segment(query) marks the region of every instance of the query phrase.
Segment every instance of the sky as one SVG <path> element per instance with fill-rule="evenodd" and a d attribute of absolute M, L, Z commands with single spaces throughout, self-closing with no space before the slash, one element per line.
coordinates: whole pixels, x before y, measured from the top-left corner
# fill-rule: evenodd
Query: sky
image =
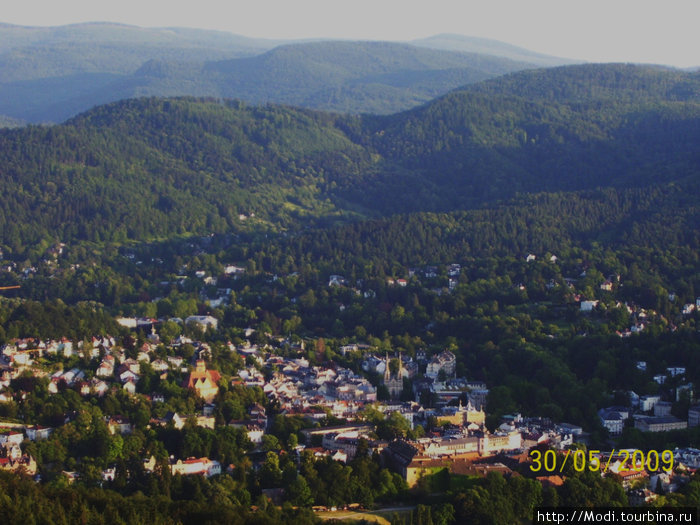
<path fill-rule="evenodd" d="M 119 22 L 144 27 L 187 27 L 221 30 L 245 36 L 280 39 L 323 38 L 405 41 L 446 32 L 498 40 L 550 55 L 594 62 L 628 62 L 664 64 L 680 67 L 700 66 L 700 0 L 447 0 L 228 0 L 200 0 L 184 2 L 179 0 L 24 0 L 4 6 L 0 14 L 0 22 L 29 26 L 50 26 L 93 21 Z"/>

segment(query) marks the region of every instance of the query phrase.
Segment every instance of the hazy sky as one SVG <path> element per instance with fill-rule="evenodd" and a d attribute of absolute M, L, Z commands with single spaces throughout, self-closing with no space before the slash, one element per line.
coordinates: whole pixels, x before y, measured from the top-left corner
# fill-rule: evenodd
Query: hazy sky
<path fill-rule="evenodd" d="M 3 6 L 0 21 L 11 24 L 48 26 L 90 21 L 113 21 L 147 27 L 191 27 L 222 30 L 251 37 L 286 38 L 328 37 L 379 40 L 409 40 L 441 33 L 452 33 L 496 39 L 540 52 L 563 57 L 605 62 L 616 61 L 659 63 L 683 67 L 700 65 L 700 0 L 459 0 L 253 0 L 241 1 L 199 0 L 184 2 L 177 0 L 22 0 Z"/>

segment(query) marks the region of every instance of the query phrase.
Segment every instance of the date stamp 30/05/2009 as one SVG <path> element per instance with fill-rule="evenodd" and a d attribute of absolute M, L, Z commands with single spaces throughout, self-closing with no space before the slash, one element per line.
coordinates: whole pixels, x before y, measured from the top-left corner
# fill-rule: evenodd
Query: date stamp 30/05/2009
<path fill-rule="evenodd" d="M 653 472 L 664 471 L 669 473 L 673 470 L 674 462 L 673 451 L 669 450 L 660 451 L 652 450 L 646 452 L 639 450 L 613 450 L 609 452 L 602 452 L 598 450 L 569 450 L 559 453 L 551 449 L 543 451 L 538 449 L 532 449 L 529 454 L 531 461 L 530 469 L 534 473 L 542 473 L 543 475 L 564 473 L 566 466 L 569 462 L 575 471 L 582 472 L 586 470 L 603 473 L 610 472 L 620 473 L 627 472 L 640 472 L 644 471 Z"/>

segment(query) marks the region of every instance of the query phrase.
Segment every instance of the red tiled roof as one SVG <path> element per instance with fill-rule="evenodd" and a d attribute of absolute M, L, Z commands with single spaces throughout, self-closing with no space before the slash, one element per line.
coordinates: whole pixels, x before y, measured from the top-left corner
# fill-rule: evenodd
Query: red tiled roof
<path fill-rule="evenodd" d="M 549 476 L 540 476 L 536 478 L 543 485 L 557 486 L 561 486 L 564 484 L 564 480 L 561 476 L 557 475 L 553 475 Z"/>
<path fill-rule="evenodd" d="M 622 471 L 618 473 L 619 476 L 624 479 L 629 478 L 644 477 L 648 477 L 648 473 L 644 470 L 639 471 L 633 470 L 625 470 L 627 471 Z"/>
<path fill-rule="evenodd" d="M 199 372 L 195 371 L 191 372 L 187 380 L 185 381 L 183 386 L 187 388 L 194 388 L 197 382 L 204 382 L 209 378 L 215 385 L 221 378 L 220 372 L 213 370 L 207 370 L 204 372 Z"/>

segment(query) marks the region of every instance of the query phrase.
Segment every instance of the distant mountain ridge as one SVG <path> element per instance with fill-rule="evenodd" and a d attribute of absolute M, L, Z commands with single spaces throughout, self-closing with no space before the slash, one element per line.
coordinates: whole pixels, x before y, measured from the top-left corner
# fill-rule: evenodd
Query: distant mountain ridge
<path fill-rule="evenodd" d="M 35 123 L 59 122 L 93 106 L 125 98 L 144 96 L 210 96 L 242 99 L 250 103 L 273 102 L 340 112 L 388 114 L 413 107 L 460 86 L 518 70 L 561 63 L 558 59 L 545 57 L 503 44 L 477 45 L 464 38 L 455 46 L 454 39 L 435 40 L 417 45 L 410 43 L 342 41 L 295 41 L 252 39 L 222 32 L 177 28 L 149 28 L 107 23 L 95 23 L 46 28 L 0 25 L 0 115 Z M 517 57 L 529 57 L 531 62 Z"/>
<path fill-rule="evenodd" d="M 93 22 L 51 27 L 28 27 L 0 23 L 0 54 L 5 55 L 13 51 L 24 52 L 33 49 L 42 49 L 72 45 L 80 47 L 82 51 L 89 51 L 92 46 L 111 46 L 112 53 L 129 56 L 136 51 L 132 62 L 128 62 L 128 69 L 120 69 L 119 72 L 129 73 L 141 63 L 152 58 L 172 58 L 189 50 L 192 54 L 190 58 L 201 60 L 213 60 L 226 57 L 239 56 L 252 56 L 286 43 L 290 40 L 273 40 L 250 38 L 226 32 L 185 28 L 146 28 L 122 24 Z M 81 63 L 82 71 L 88 70 L 96 64 L 85 61 Z"/>
<path fill-rule="evenodd" d="M 497 56 L 516 61 L 526 62 L 542 67 L 549 67 L 574 64 L 582 61 L 556 57 L 535 52 L 510 44 L 491 39 L 472 37 L 455 34 L 440 34 L 426 38 L 409 41 L 413 45 L 422 47 Z"/>

